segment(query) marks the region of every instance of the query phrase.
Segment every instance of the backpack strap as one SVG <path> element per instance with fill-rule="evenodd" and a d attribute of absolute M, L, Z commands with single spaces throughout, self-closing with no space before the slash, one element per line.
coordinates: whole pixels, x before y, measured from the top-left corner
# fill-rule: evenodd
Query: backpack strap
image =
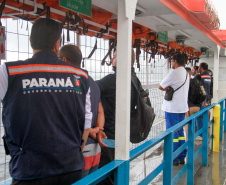
<path fill-rule="evenodd" d="M 186 78 L 184 83 L 179 87 L 175 90 L 174 91 L 174 92 L 180 89 L 185 83 L 187 79 L 188 73 L 186 71 Z"/>
<path fill-rule="evenodd" d="M 132 76 L 131 79 L 132 83 L 134 86 L 138 94 L 139 97 L 141 94 L 141 97 L 149 96 L 149 91 L 148 90 L 144 90 L 142 87 L 142 85 L 137 83 L 137 77 L 136 76 Z"/>
<path fill-rule="evenodd" d="M 138 88 L 137 77 L 133 76 L 131 76 L 131 79 L 132 83 L 137 91 L 139 95 L 143 90 L 143 88 L 139 86 Z"/>

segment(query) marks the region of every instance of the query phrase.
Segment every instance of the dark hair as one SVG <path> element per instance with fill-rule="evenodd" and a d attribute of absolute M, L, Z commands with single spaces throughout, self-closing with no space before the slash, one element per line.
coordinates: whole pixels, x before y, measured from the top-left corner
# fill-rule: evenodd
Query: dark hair
<path fill-rule="evenodd" d="M 208 70 L 209 74 L 212 78 L 213 77 L 213 73 L 209 68 Z"/>
<path fill-rule="evenodd" d="M 191 74 L 191 68 L 189 67 L 185 67 L 185 68 L 187 72 L 187 74 L 188 72 L 190 76 Z"/>
<path fill-rule="evenodd" d="M 80 67 L 80 66 L 82 59 L 82 55 L 81 51 L 78 47 L 74 45 L 68 44 L 69 45 L 65 45 L 61 47 L 59 53 L 59 57 L 62 58 L 64 57 L 71 62 L 71 64 L 75 65 L 79 67 Z"/>
<path fill-rule="evenodd" d="M 198 72 L 199 66 L 193 66 L 196 72 L 197 70 Z"/>
<path fill-rule="evenodd" d="M 204 68 L 202 69 L 204 70 L 208 70 L 208 64 L 204 62 L 202 63 L 200 63 L 200 67 Z"/>
<path fill-rule="evenodd" d="M 189 67 L 185 67 L 185 68 L 187 72 L 191 72 L 191 68 Z"/>
<path fill-rule="evenodd" d="M 176 60 L 178 64 L 184 66 L 186 61 L 185 62 L 186 59 L 184 54 L 181 54 L 179 53 L 173 56 L 173 60 Z"/>
<path fill-rule="evenodd" d="M 51 19 L 47 18 L 43 18 L 36 20 L 32 27 L 31 32 L 30 40 L 31 44 L 31 46 L 33 49 L 42 50 L 53 50 L 54 48 L 55 43 L 60 39 L 61 35 L 61 27 L 59 23 Z"/>

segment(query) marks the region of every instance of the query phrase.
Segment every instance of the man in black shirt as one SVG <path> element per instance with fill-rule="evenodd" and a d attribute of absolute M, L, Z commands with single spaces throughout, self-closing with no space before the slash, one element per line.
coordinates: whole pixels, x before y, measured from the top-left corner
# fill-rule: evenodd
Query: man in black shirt
<path fill-rule="evenodd" d="M 196 99 L 199 97 L 195 98 L 191 96 L 195 96 L 193 95 L 199 92 L 196 91 L 195 85 L 196 87 L 196 83 L 200 84 L 202 82 L 197 77 L 197 76 L 201 76 L 198 74 L 194 74 L 193 72 L 193 76 L 195 76 L 195 78 L 192 79 L 191 77 L 192 71 L 191 73 L 191 68 L 187 67 L 185 68 L 189 75 L 190 79 L 190 84 L 189 88 L 188 101 L 189 110 L 187 113 L 186 112 L 185 119 L 200 111 L 200 105 L 201 107 L 200 103 L 194 102 L 194 99 Z M 186 140 L 188 140 L 188 124 L 187 126 L 186 124 L 185 129 Z M 196 120 L 195 127 L 196 129 L 194 130 L 197 130 L 197 122 Z M 198 67 L 196 66 L 193 67 L 194 70 L 194 67 Z M 198 97 L 198 94 L 197 95 Z"/>
<path fill-rule="evenodd" d="M 201 81 L 201 77 L 199 73 L 199 66 L 193 66 L 192 69 L 191 75 L 195 77 L 194 78 L 200 81 Z"/>
<path fill-rule="evenodd" d="M 114 73 L 106 76 L 100 80 L 96 81 L 99 86 L 101 93 L 101 99 L 104 110 L 105 116 L 105 120 L 104 131 L 108 138 L 109 139 L 115 139 L 115 121 L 116 89 L 116 70 L 117 62 L 116 57 L 117 59 L 117 51 L 115 51 L 114 56 L 111 61 L 113 67 Z M 114 160 L 114 152 L 115 152 L 114 148 L 101 148 L 101 154 L 100 165 L 98 166 L 102 167 L 110 162 Z M 134 86 L 133 86 L 131 81 L 131 113 L 132 115 L 134 110 L 135 112 L 135 108 L 137 101 L 138 95 L 136 90 Z M 113 175 L 104 180 L 99 184 L 104 184 L 108 185 L 110 184 L 114 184 L 114 179 Z M 136 76 L 136 74 L 133 67 L 131 69 L 131 78 L 136 78 L 138 83 L 140 83 L 139 79 Z M 132 49 L 131 66 L 133 66 L 135 59 L 135 55 L 133 50 Z"/>

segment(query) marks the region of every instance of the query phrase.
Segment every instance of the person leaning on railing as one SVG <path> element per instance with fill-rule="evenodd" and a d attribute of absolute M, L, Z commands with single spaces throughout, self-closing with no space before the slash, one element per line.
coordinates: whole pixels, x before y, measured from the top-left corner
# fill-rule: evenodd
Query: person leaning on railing
<path fill-rule="evenodd" d="M 181 121 L 185 119 L 185 113 L 189 110 L 187 102 L 188 98 L 189 81 L 190 81 L 187 73 L 184 67 L 186 59 L 185 55 L 181 54 L 177 54 L 173 57 L 172 64 L 173 70 L 169 72 L 169 73 L 161 82 L 159 86 L 159 90 L 165 91 L 169 89 L 169 87 L 173 88 L 174 90 L 178 89 L 178 90 L 174 92 L 173 97 L 171 101 L 167 101 L 166 99 L 163 100 L 162 109 L 165 113 L 166 125 L 166 129 L 167 129 L 175 125 Z M 180 146 L 184 144 L 185 140 L 183 129 L 182 127 L 181 129 L 177 131 L 174 133 L 173 146 L 173 151 L 176 151 Z M 186 149 L 178 155 L 173 161 L 173 165 L 185 164 L 186 150 Z"/>
<path fill-rule="evenodd" d="M 207 95 L 206 100 L 202 103 L 201 104 L 200 110 L 201 110 L 210 105 L 211 103 L 211 96 L 210 92 L 212 79 L 211 75 L 209 73 L 208 68 L 208 64 L 204 62 L 202 62 L 201 64 L 200 62 L 199 69 L 201 78 L 201 82 L 204 88 Z M 202 115 L 197 118 L 197 130 L 200 130 L 203 126 L 203 117 Z M 202 135 L 203 134 L 199 135 L 202 136 Z M 209 116 L 210 118 L 210 113 Z"/>
<path fill-rule="evenodd" d="M 186 113 L 185 118 L 185 119 L 200 111 L 200 102 L 204 101 L 205 97 L 205 94 L 204 96 L 202 92 L 200 95 L 201 87 L 201 78 L 199 74 L 196 74 L 191 72 L 191 68 L 187 67 L 186 66 L 186 71 L 187 71 L 190 77 L 190 84 L 189 88 L 188 101 L 189 111 Z M 186 140 L 188 140 L 188 125 L 185 125 L 185 128 Z M 194 130 L 197 130 L 197 122 L 196 120 L 195 125 L 196 129 Z M 194 77 L 195 76 L 196 77 L 192 79 L 191 76 L 192 73 Z M 197 69 L 197 66 L 194 66 L 193 69 Z M 198 137 L 197 140 L 200 140 L 201 138 L 202 137 Z"/>
<path fill-rule="evenodd" d="M 97 81 L 96 81 L 99 86 L 101 93 L 101 100 L 103 105 L 105 116 L 105 123 L 104 130 L 109 140 L 110 139 L 115 139 L 115 121 L 116 89 L 116 84 L 117 62 L 124 62 L 122 61 L 117 61 L 117 50 L 116 50 L 112 59 L 111 60 L 114 72 L 113 74 L 110 74 L 101 79 Z M 103 148 L 102 146 L 101 151 L 100 167 L 102 167 L 107 164 L 114 160 L 115 149 L 107 147 Z M 137 105 L 138 93 L 134 86 L 132 84 L 132 80 L 131 83 L 131 114 L 134 114 L 136 105 Z M 135 55 L 133 50 L 132 48 L 131 65 L 131 78 L 133 78 L 138 81 L 136 82 L 141 84 L 139 80 L 136 75 L 134 67 L 133 67 L 135 59 Z M 99 184 L 103 185 L 109 185 L 114 184 L 114 176 L 112 175 L 105 179 Z"/>
<path fill-rule="evenodd" d="M 93 114 L 92 124 L 90 129 L 89 130 L 89 136 L 85 144 L 83 151 L 83 153 L 85 161 L 85 167 L 82 172 L 84 177 L 89 174 L 90 174 L 98 169 L 100 160 L 101 150 L 100 146 L 103 147 L 108 147 L 102 142 L 102 138 L 106 139 L 107 138 L 103 130 L 105 121 L 104 112 L 101 101 L 100 96 L 100 91 L 98 86 L 93 79 L 89 76 L 90 91 L 91 105 L 91 110 Z M 73 45 L 69 44 L 61 47 L 59 53 L 59 57 L 60 59 L 77 67 L 80 68 L 82 60 L 82 55 L 81 51 L 78 46 Z M 79 85 L 80 82 L 78 78 L 75 82 Z"/>

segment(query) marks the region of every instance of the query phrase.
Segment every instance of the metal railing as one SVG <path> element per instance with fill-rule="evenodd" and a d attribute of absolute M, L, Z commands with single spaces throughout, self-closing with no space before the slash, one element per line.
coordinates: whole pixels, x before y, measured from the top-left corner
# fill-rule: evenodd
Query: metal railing
<path fill-rule="evenodd" d="M 129 163 L 136 158 L 160 142 L 164 140 L 164 151 L 163 160 L 161 164 L 142 180 L 139 184 L 147 184 L 151 182 L 159 173 L 163 171 L 163 184 L 176 184 L 183 174 L 187 171 L 187 184 L 194 184 L 194 161 L 202 152 L 202 165 L 208 165 L 208 143 L 213 140 L 213 131 L 214 127 L 212 127 L 212 133 L 208 135 L 208 130 L 211 125 L 217 125 L 213 119 L 209 121 L 209 111 L 214 108 L 213 112 L 213 116 L 216 117 L 217 113 L 215 112 L 219 112 L 220 120 L 220 132 L 218 136 L 214 136 L 214 138 L 222 139 L 223 131 L 223 126 L 226 120 L 225 117 L 225 105 L 226 97 L 218 102 L 220 106 L 215 103 L 207 107 L 195 114 L 182 121 L 176 125 L 168 129 L 154 138 L 146 142 L 134 149 L 130 151 L 130 158 L 128 161 L 120 160 L 115 160 L 98 170 L 86 177 L 75 183 L 73 185 L 93 184 L 97 184 L 110 175 L 114 173 L 115 175 L 115 184 L 122 185 L 129 184 Z M 188 140 L 181 146 L 177 150 L 173 152 L 173 133 L 178 130 L 182 128 L 188 124 Z M 187 162 L 181 170 L 173 177 L 173 161 L 186 147 L 188 150 L 188 158 Z M 203 127 L 195 133 L 195 121 L 199 116 L 203 116 Z M 202 145 L 195 153 L 195 138 L 202 134 L 203 140 Z M 226 131 L 225 127 L 224 131 Z"/>
<path fill-rule="evenodd" d="M 129 166 L 130 162 L 154 146 L 164 140 L 164 155 L 162 163 L 143 179 L 139 184 L 147 184 L 151 182 L 159 173 L 163 171 L 163 184 L 176 184 L 183 174 L 187 171 L 187 184 L 194 184 L 194 162 L 197 157 L 202 153 L 202 165 L 208 165 L 208 143 L 213 140 L 213 137 L 218 140 L 222 139 L 223 133 L 223 126 L 226 121 L 225 117 L 226 115 L 226 97 L 218 102 L 219 104 L 215 103 L 202 110 L 163 132 L 154 138 L 146 142 L 141 145 L 130 151 L 130 159 L 126 161 L 124 160 L 115 160 L 96 171 L 88 176 L 73 184 L 73 185 L 96 184 L 100 182 L 104 179 L 112 174 L 115 174 L 115 184 L 122 185 L 129 184 Z M 173 152 L 173 133 L 183 127 L 188 124 L 188 140 L 183 145 Z M 188 148 L 188 158 L 187 162 L 181 170 L 173 177 L 173 161 L 185 148 Z M 199 116 L 203 116 L 203 127 L 195 133 L 195 121 Z M 199 136 L 201 133 L 203 138 L 201 147 L 195 152 L 194 145 L 195 147 L 195 138 Z M 213 107 L 213 116 L 215 118 L 209 121 L 209 112 Z M 212 134 L 208 136 L 208 130 L 211 124 L 215 125 L 212 128 Z M 217 130 L 216 126 L 219 126 L 219 133 L 213 136 L 214 130 Z M 0 184 L 10 184 L 11 179 Z"/>
<path fill-rule="evenodd" d="M 2 19 L 1 21 L 3 26 L 5 26 L 6 41 L 6 59 L 1 61 L 2 63 L 11 61 L 24 60 L 33 56 L 32 49 L 29 43 L 29 39 L 32 23 L 19 19 L 15 20 L 11 19 Z M 157 54 L 155 59 L 156 63 L 154 66 L 154 58 L 149 64 L 144 58 L 145 53 L 142 49 L 140 56 L 140 70 L 135 67 L 136 73 L 140 80 L 145 89 L 150 89 L 149 91 L 150 95 L 149 95 L 156 114 L 156 120 L 164 117 L 164 113 L 161 109 L 161 105 L 164 95 L 163 91 L 159 91 L 156 85 L 160 83 L 164 76 L 164 72 L 163 68 L 166 67 L 167 59 L 162 59 Z M 98 38 L 98 48 L 90 59 L 86 59 L 84 69 L 88 70 L 90 76 L 92 76 L 94 80 L 100 79 L 112 72 L 112 67 L 107 65 L 101 66 L 101 62 L 104 57 L 108 51 L 109 45 L 108 41 L 102 38 Z M 79 45 L 84 57 L 88 56 L 93 48 L 93 47 L 97 38 L 84 35 L 78 36 L 73 31 L 69 31 L 70 41 L 66 41 L 66 38 L 64 44 L 72 44 Z M 1 182 L 10 178 L 9 171 L 9 164 L 10 156 L 5 156 L 5 153 L 2 140 L 0 140 L 0 182 Z M 156 136 L 159 132 L 163 130 L 162 124 L 158 124 L 158 126 L 154 126 L 148 137 L 150 139 Z M 0 120 L 1 138 L 4 134 L 4 129 Z M 131 149 L 136 147 L 142 143 L 131 145 Z M 65 37 L 67 34 L 66 30 L 63 30 Z M 111 59 L 107 58 L 108 62 Z M 135 178 L 139 181 L 140 178 Z M 63 39 L 63 33 L 62 36 Z"/>
<path fill-rule="evenodd" d="M 32 56 L 32 50 L 29 44 L 29 36 L 31 24 L 28 22 L 21 20 L 12 20 L 4 19 L 4 22 L 2 19 L 3 26 L 6 26 L 6 32 L 7 36 L 6 49 L 7 53 L 6 56 L 6 60 L 2 60 L 2 62 L 14 60 L 22 60 L 28 58 Z M 153 61 L 147 65 L 147 61 L 142 61 L 144 53 L 143 54 L 143 50 L 140 56 L 141 65 L 141 69 L 139 72 L 136 68 L 137 76 L 141 79 L 142 85 L 146 85 L 150 90 L 150 97 L 156 113 L 158 118 L 164 117 L 163 111 L 161 111 L 161 105 L 164 93 L 160 91 L 155 87 L 148 87 L 151 85 L 159 84 L 163 77 L 163 67 L 166 66 L 166 60 L 158 58 L 160 57 L 156 55 L 156 64 L 153 63 Z M 84 184 L 96 184 L 92 180 L 92 176 L 98 182 L 108 175 L 116 172 L 116 177 L 118 177 L 117 173 L 121 168 L 125 168 L 128 171 L 121 173 L 123 178 L 128 177 L 129 169 L 129 165 L 131 161 L 141 154 L 152 148 L 162 141 L 168 140 L 166 139 L 170 134 L 166 135 L 165 131 L 157 136 L 154 134 L 159 133 L 159 129 L 152 128 L 153 134 L 151 137 L 156 137 L 144 143 L 143 143 L 137 147 L 137 145 L 133 145 L 130 154 L 131 157 L 129 161 L 115 161 L 107 165 L 96 172 L 85 178 L 80 182 L 87 182 L 84 180 L 88 178 L 89 183 Z M 108 44 L 103 40 L 99 39 L 98 42 L 99 45 L 97 50 L 91 59 L 85 61 L 85 68 L 89 71 L 91 76 L 95 79 L 100 79 L 111 71 L 110 67 L 106 66 L 100 66 L 101 60 L 108 50 Z M 95 39 L 87 36 L 81 36 L 85 38 L 80 40 L 81 50 L 83 50 L 84 57 L 88 56 L 93 46 Z M 4 180 L 9 178 L 8 171 L 8 162 L 10 157 L 6 158 L 3 152 L 3 146 L 0 142 L 0 154 L 2 150 L 2 154 L 5 158 L 2 164 L 0 164 L 0 175 L 2 170 L 2 174 L 4 174 Z M 222 138 L 223 129 L 223 124 L 225 121 L 225 107 L 220 119 L 221 119 L 221 131 L 220 138 Z M 71 41 L 66 43 L 76 44 L 77 40 L 76 35 L 70 31 L 70 35 Z M 159 165 L 161 166 L 166 166 L 166 161 L 164 157 L 164 162 Z M 221 106 L 224 105 L 224 99 L 219 102 Z M 160 140 L 159 138 L 164 136 L 164 138 Z M 149 178 L 150 174 L 148 175 L 145 179 Z M 121 180 L 120 178 L 121 184 L 125 184 Z M 151 173 L 152 174 L 158 172 L 156 171 Z M 155 168 L 160 170 L 160 167 Z M 95 67 L 93 65 L 95 60 Z M 200 112 L 196 117 L 202 113 Z M 189 123 L 183 123 L 184 125 Z M 100 175 L 102 172 L 104 175 Z M 175 155 L 173 153 L 173 158 Z M 115 185 L 117 182 L 115 180 Z M 16 21 L 16 25 L 14 24 Z M 2 130 L 3 133 L 3 127 Z"/>

